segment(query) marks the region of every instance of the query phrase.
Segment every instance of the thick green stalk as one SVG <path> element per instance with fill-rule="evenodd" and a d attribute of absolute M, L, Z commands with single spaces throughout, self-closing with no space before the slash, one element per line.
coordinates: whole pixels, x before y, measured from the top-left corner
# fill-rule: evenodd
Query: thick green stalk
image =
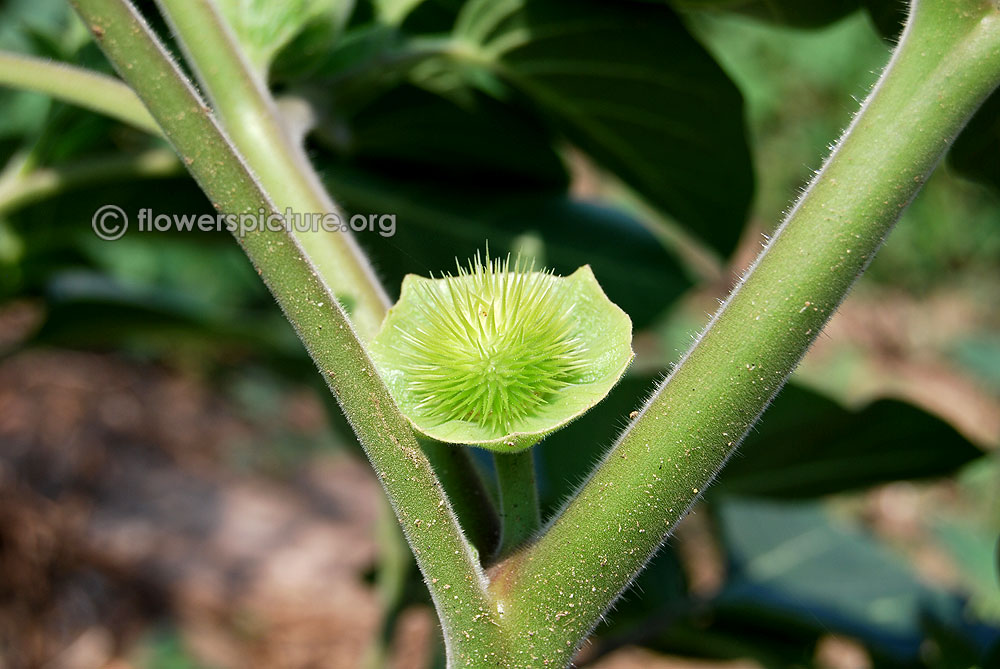
<path fill-rule="evenodd" d="M 230 138 L 279 210 L 300 213 L 335 213 L 346 225 L 347 221 L 330 198 L 311 166 L 302 148 L 292 137 L 282 122 L 274 101 L 264 82 L 245 56 L 232 31 L 211 0 L 157 0 L 172 26 Z M 297 231 L 293 232 L 318 270 L 349 309 L 355 328 L 366 342 L 375 335 L 389 305 L 387 295 L 350 233 L 318 230 Z"/>
<path fill-rule="evenodd" d="M 538 530 L 541 524 L 539 502 L 532 449 L 528 449 L 517 453 L 494 453 L 494 458 L 500 495 L 501 535 L 501 543 L 498 554 L 503 557 L 531 538 Z"/>
<path fill-rule="evenodd" d="M 329 288 L 292 235 L 265 229 L 248 233 L 239 240 L 317 364 L 355 430 L 393 506 L 425 578 L 442 621 L 451 661 L 458 665 L 486 666 L 504 651 L 497 621 L 497 610 L 486 589 L 485 579 L 442 489 L 403 416 L 398 411 L 346 315 Z M 128 0 L 72 0 L 75 7 L 116 69 L 141 97 L 199 184 L 220 211 L 236 214 L 275 210 L 273 205 L 218 126 L 213 117 Z"/>
<path fill-rule="evenodd" d="M 34 91 L 107 115 L 153 134 L 160 134 L 159 127 L 130 88 L 117 79 L 81 68 L 25 55 L 4 52 L 0 52 L 0 85 Z"/>
<path fill-rule="evenodd" d="M 1000 81 L 1000 8 L 988 0 L 920 0 L 889 66 L 839 145 L 771 242 L 692 348 L 580 491 L 540 540 L 502 564 L 491 586 L 505 610 L 503 622 L 511 634 L 510 647 L 518 656 L 507 666 L 564 666 L 600 618 L 656 551 L 672 528 L 706 487 L 780 388 L 971 114 Z"/>

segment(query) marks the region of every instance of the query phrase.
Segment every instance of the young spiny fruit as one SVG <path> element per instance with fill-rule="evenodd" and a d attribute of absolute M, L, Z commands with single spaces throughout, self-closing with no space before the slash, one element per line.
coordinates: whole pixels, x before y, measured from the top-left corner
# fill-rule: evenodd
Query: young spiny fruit
<path fill-rule="evenodd" d="M 565 278 L 510 260 L 483 260 L 479 254 L 466 267 L 458 266 L 458 273 L 435 279 L 407 276 L 400 300 L 389 313 L 371 347 L 374 361 L 401 409 L 418 431 L 439 441 L 476 445 L 508 452 L 526 448 L 596 404 L 613 387 L 632 359 L 630 320 L 605 297 L 588 266 Z"/>
<path fill-rule="evenodd" d="M 396 348 L 421 412 L 438 415 L 439 421 L 458 420 L 483 423 L 495 430 L 506 430 L 575 379 L 583 368 L 583 342 L 574 335 L 570 318 L 573 307 L 564 294 L 553 288 L 556 278 L 549 273 L 527 271 L 517 262 L 511 272 L 510 261 L 481 263 L 479 256 L 467 269 L 458 266 L 458 277 L 446 278 L 443 284 L 418 283 L 420 298 L 416 303 L 427 325 L 412 332 L 402 331 Z"/>

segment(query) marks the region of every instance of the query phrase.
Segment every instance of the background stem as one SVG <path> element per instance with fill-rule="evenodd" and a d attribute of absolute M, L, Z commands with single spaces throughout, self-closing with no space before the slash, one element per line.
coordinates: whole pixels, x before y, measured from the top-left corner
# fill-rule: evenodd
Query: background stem
<path fill-rule="evenodd" d="M 730 296 L 692 348 L 576 496 L 535 545 L 513 555 L 499 569 L 491 587 L 505 609 L 505 624 L 511 631 L 511 647 L 525 664 L 541 659 L 563 667 L 608 608 L 655 553 L 671 529 L 704 490 L 782 385 L 964 124 L 1000 80 L 1000 11 L 995 3 L 978 0 L 922 0 L 914 5 L 907 28 L 888 68 L 839 145 L 743 281 Z"/>
<path fill-rule="evenodd" d="M 498 554 L 502 556 L 508 554 L 533 536 L 538 530 L 541 524 L 539 502 L 532 448 L 516 453 L 494 453 L 494 461 L 496 469 L 500 496 L 501 540 Z"/>
<path fill-rule="evenodd" d="M 346 224 L 347 220 L 328 195 L 300 145 L 294 141 L 282 122 L 267 86 L 244 55 L 231 29 L 210 0 L 157 0 L 173 29 L 214 106 L 228 135 L 280 212 L 290 210 L 297 213 L 334 213 Z M 388 297 L 350 233 L 318 230 L 295 231 L 294 234 L 317 269 L 348 309 L 357 332 L 366 342 L 375 335 L 389 305 Z"/>
<path fill-rule="evenodd" d="M 119 80 L 103 74 L 30 56 L 0 51 L 0 85 L 34 91 L 104 114 L 156 135 L 160 135 L 160 128 L 130 88 Z"/>
<path fill-rule="evenodd" d="M 412 564 L 412 557 L 407 544 L 401 533 L 397 520 L 390 506 L 384 503 L 379 505 L 375 523 L 375 536 L 379 551 L 379 562 L 374 584 L 376 595 L 382 610 L 380 627 L 372 639 L 362 660 L 362 669 L 380 669 L 389 663 L 389 652 L 394 632 L 403 606 L 406 587 Z"/>
<path fill-rule="evenodd" d="M 77 162 L 48 168 L 37 168 L 28 170 L 22 174 L 13 174 L 8 178 L 0 178 L 0 214 L 5 214 L 66 190 L 117 179 L 159 178 L 184 173 L 174 153 L 165 147 L 146 151 L 133 155 L 119 155 L 84 159 Z"/>

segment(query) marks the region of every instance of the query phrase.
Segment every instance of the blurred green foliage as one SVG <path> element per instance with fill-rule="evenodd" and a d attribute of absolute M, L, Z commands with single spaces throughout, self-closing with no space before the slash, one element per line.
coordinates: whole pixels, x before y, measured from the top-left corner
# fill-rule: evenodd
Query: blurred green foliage
<path fill-rule="evenodd" d="M 199 669 L 203 667 L 185 648 L 180 634 L 175 630 L 168 628 L 164 628 L 150 635 L 144 640 L 140 651 L 142 666 L 148 669 Z"/>

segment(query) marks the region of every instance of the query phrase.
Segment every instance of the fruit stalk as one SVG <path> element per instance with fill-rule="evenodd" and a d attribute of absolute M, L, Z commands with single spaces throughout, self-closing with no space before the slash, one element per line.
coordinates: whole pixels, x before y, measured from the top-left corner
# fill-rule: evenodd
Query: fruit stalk
<path fill-rule="evenodd" d="M 494 453 L 494 461 L 496 469 L 500 494 L 501 542 L 498 555 L 505 556 L 527 541 L 538 531 L 541 522 L 533 453 L 531 449 L 515 453 Z"/>

